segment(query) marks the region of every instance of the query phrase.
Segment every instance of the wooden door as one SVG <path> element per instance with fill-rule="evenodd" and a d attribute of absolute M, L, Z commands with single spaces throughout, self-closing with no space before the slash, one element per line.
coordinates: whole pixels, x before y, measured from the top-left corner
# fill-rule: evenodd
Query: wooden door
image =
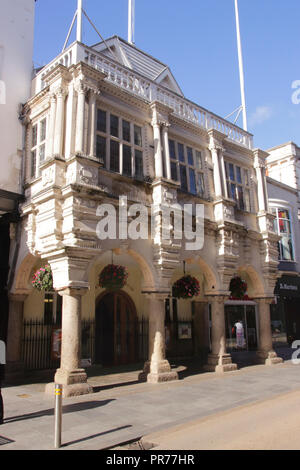
<path fill-rule="evenodd" d="M 137 321 L 134 307 L 129 299 L 122 294 L 116 293 L 114 299 L 115 329 L 115 365 L 133 363 L 136 358 L 137 328 Z"/>
<path fill-rule="evenodd" d="M 122 292 L 108 293 L 101 298 L 96 310 L 96 334 L 95 340 L 96 362 L 105 365 L 119 365 L 133 363 L 137 360 L 137 317 L 134 305 L 130 298 Z"/>

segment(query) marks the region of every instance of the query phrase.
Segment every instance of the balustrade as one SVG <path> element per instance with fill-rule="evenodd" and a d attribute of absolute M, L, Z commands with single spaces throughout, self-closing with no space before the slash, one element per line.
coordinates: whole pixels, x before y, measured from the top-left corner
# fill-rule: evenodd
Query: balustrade
<path fill-rule="evenodd" d="M 105 80 L 145 100 L 151 102 L 156 100 L 170 107 L 173 111 L 174 115 L 206 130 L 215 129 L 221 132 L 234 142 L 251 149 L 253 148 L 253 136 L 237 126 L 206 110 L 186 99 L 149 80 L 119 64 L 102 53 L 90 50 L 79 44 L 76 43 L 72 46 L 53 61 L 37 75 L 41 85 L 43 82 L 43 76 L 57 64 L 62 63 L 68 66 L 79 62 L 83 60 L 92 67 L 106 74 Z"/>

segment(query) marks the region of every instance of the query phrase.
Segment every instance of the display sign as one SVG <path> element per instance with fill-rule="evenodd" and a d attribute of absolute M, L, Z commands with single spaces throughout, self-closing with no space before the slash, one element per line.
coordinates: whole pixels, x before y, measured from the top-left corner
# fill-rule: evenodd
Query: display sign
<path fill-rule="evenodd" d="M 51 351 L 51 357 L 53 360 L 57 360 L 60 359 L 61 355 L 61 350 L 62 334 L 62 330 L 59 328 L 53 328 L 52 332 Z"/>
<path fill-rule="evenodd" d="M 296 277 L 290 276 L 282 276 L 277 282 L 274 293 L 278 296 L 295 297 L 300 297 L 300 278 L 295 276 Z"/>
<path fill-rule="evenodd" d="M 192 339 L 192 326 L 191 322 L 179 322 L 178 325 L 178 339 Z"/>

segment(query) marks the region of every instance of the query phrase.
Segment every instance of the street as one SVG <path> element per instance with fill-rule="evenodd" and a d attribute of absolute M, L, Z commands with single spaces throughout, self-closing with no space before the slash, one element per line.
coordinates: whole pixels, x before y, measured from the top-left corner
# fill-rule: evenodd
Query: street
<path fill-rule="evenodd" d="M 113 376 L 90 376 L 89 381 L 94 388 L 95 393 L 63 400 L 62 449 L 96 450 L 120 447 L 130 441 L 141 441 L 146 449 L 155 445 L 157 449 L 200 449 L 281 448 L 286 449 L 299 448 L 297 440 L 299 425 L 300 380 L 299 367 L 288 361 L 273 367 L 261 366 L 246 367 L 235 372 L 218 375 L 211 373 L 201 373 L 187 376 L 176 382 L 158 384 L 136 383 L 138 371 L 133 371 Z M 1 450 L 49 450 L 54 448 L 54 417 L 53 413 L 54 397 L 44 395 L 44 382 L 4 388 L 3 393 L 5 408 L 5 423 L 0 427 Z"/>

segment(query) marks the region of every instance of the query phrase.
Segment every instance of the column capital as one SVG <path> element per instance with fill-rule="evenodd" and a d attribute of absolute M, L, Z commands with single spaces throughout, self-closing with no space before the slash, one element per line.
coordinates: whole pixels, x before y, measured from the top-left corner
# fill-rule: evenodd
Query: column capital
<path fill-rule="evenodd" d="M 29 294 L 29 292 L 27 293 L 9 293 L 8 297 L 9 299 L 9 301 L 22 302 L 24 302 L 27 298 Z"/>
<path fill-rule="evenodd" d="M 84 296 L 87 292 L 89 288 L 87 287 L 64 287 L 66 288 L 58 289 L 57 291 L 59 295 L 64 296 L 64 295 L 71 296 Z"/>
<path fill-rule="evenodd" d="M 50 97 L 50 99 L 54 99 L 54 97 L 58 98 L 62 98 L 63 99 L 67 96 L 68 92 L 67 91 L 63 86 L 58 86 L 60 87 L 57 87 Z"/>
<path fill-rule="evenodd" d="M 274 297 L 256 297 L 251 299 L 253 300 L 253 301 L 259 304 L 269 304 L 269 305 L 273 303 L 274 301 Z"/>
<path fill-rule="evenodd" d="M 170 296 L 170 291 L 156 291 L 152 290 L 154 291 L 142 291 L 141 293 L 147 297 L 148 298 L 155 300 L 159 300 L 163 301 Z"/>
<path fill-rule="evenodd" d="M 156 126 L 155 125 L 159 126 L 163 125 L 164 126 L 169 126 L 169 115 L 173 113 L 173 109 L 168 106 L 161 103 L 157 101 L 152 101 L 154 102 L 151 102 L 150 106 L 152 113 L 152 120 L 151 122 L 152 126 Z"/>
<path fill-rule="evenodd" d="M 214 302 L 223 303 L 227 301 L 229 299 L 230 293 L 226 294 L 225 293 L 219 294 L 215 294 L 209 293 L 204 296 L 207 301 L 210 302 Z"/>
<path fill-rule="evenodd" d="M 219 143 L 213 140 L 212 141 L 209 145 L 208 149 L 212 152 L 213 151 L 221 151 L 219 152 L 223 153 L 225 152 L 225 148 Z"/>

